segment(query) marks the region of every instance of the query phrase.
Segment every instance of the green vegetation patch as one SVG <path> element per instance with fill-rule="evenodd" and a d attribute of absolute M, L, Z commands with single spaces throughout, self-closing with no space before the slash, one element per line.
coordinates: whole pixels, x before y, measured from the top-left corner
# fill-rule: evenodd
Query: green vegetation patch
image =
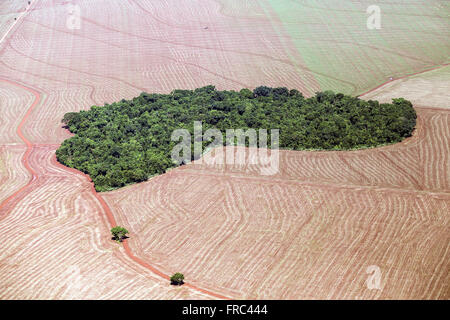
<path fill-rule="evenodd" d="M 187 129 L 193 136 L 194 128 L 194 121 L 202 121 L 204 131 L 210 128 L 217 128 L 225 135 L 226 129 L 279 129 L 279 147 L 284 149 L 301 150 L 317 149 L 326 150 L 345 150 L 371 147 L 398 142 L 411 135 L 416 123 L 416 114 L 410 102 L 401 98 L 393 100 L 391 104 L 366 101 L 340 93 L 336 94 L 330 91 L 320 92 L 310 98 L 304 98 L 300 91 L 261 86 L 252 91 L 245 89 L 238 91 L 217 91 L 213 85 L 193 90 L 175 90 L 169 94 L 153 94 L 143 93 L 139 96 L 130 100 L 124 100 L 103 106 L 92 106 L 90 110 L 67 113 L 62 120 L 75 136 L 65 140 L 56 152 L 58 161 L 69 167 L 77 169 L 89 175 L 95 184 L 96 191 L 107 191 L 130 184 L 147 180 L 151 176 L 163 173 L 169 168 L 176 166 L 171 157 L 172 148 L 179 143 L 171 140 L 172 132 L 177 129 Z"/>

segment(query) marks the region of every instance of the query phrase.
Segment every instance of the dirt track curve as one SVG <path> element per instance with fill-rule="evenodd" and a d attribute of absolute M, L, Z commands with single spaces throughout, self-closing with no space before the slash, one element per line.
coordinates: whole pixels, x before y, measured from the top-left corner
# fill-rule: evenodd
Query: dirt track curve
<path fill-rule="evenodd" d="M 36 171 L 30 166 L 28 158 L 33 149 L 33 145 L 25 136 L 22 131 L 22 129 L 33 110 L 39 103 L 41 100 L 41 96 L 39 92 L 27 86 L 14 81 L 4 79 L 0 79 L 0 81 L 16 86 L 29 92 L 34 96 L 34 100 L 17 127 L 16 133 L 25 144 L 27 149 L 22 159 L 22 162 L 26 169 L 30 172 L 31 176 L 27 184 L 23 186 L 8 197 L 0 205 L 0 210 L 4 207 L 29 187 L 38 178 Z M 113 214 L 108 205 L 100 194 L 96 192 L 93 184 L 89 176 L 77 170 L 63 166 L 56 160 L 56 156 L 53 154 L 52 161 L 53 164 L 65 170 L 84 177 L 90 182 L 90 190 L 100 203 L 103 211 L 108 221 L 110 226 L 116 226 L 117 224 Z M 170 277 L 142 259 L 134 255 L 126 239 L 123 243 L 124 250 L 130 259 L 152 272 L 156 275 L 168 281 Z M 221 299 L 230 299 L 230 298 L 202 288 L 190 283 L 185 283 L 185 286 L 213 297 Z M 369 90 L 369 91 L 360 95 L 362 96 L 373 91 L 374 90 Z M 418 74 L 416 73 L 401 78 L 405 78 Z M 437 67 L 424 71 L 424 72 L 437 69 Z M 378 89 L 387 83 L 377 86 Z M 391 81 L 386 82 L 390 83 Z"/>
<path fill-rule="evenodd" d="M 35 98 L 32 104 L 21 121 L 17 128 L 17 134 L 27 146 L 27 149 L 22 160 L 23 163 L 26 168 L 32 175 L 30 179 L 26 185 L 22 187 L 7 198 L 0 204 L 0 210 L 9 202 L 28 187 L 37 177 L 36 173 L 31 167 L 28 162 L 28 158 L 33 146 L 31 142 L 24 136 L 21 130 L 27 119 L 33 110 L 36 105 L 40 102 L 40 94 L 35 90 L 15 82 L 8 80 L 0 79 L 0 81 L 8 83 L 19 87 L 33 94 Z"/>
<path fill-rule="evenodd" d="M 37 177 L 36 172 L 31 167 L 29 163 L 29 156 L 33 147 L 32 143 L 23 135 L 21 129 L 36 105 L 41 101 L 39 92 L 31 88 L 13 81 L 4 79 L 0 79 L 0 81 L 8 83 L 19 87 L 33 94 L 35 98 L 33 102 L 17 128 L 17 133 L 26 145 L 27 149 L 22 159 L 22 162 L 26 168 L 31 174 L 32 176 L 26 185 L 22 187 L 11 195 L 0 204 L 0 210 L 8 203 L 30 186 Z M 91 182 L 91 191 L 99 201 L 111 227 L 117 226 L 117 224 L 113 215 L 109 207 L 101 196 L 97 193 L 89 176 L 79 171 L 62 165 L 56 159 L 56 155 L 54 155 L 53 160 L 54 164 L 66 170 L 74 172 L 76 174 L 82 175 Z M 148 269 L 155 274 L 167 280 L 171 280 L 169 276 L 161 272 L 150 264 L 139 258 L 134 255 L 126 240 L 124 240 L 123 245 L 126 253 L 132 260 Z M 196 286 L 188 282 L 187 281 L 184 285 L 197 291 L 217 298 L 229 300 L 230 298 Z"/>

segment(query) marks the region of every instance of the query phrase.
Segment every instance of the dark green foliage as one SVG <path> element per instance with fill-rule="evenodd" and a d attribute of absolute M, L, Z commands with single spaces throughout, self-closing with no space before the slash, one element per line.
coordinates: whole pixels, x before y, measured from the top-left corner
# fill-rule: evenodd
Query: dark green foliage
<path fill-rule="evenodd" d="M 113 239 L 117 241 L 122 242 L 124 238 L 125 238 L 129 231 L 124 228 L 119 226 L 117 226 L 113 228 L 112 227 L 111 231 L 113 238 Z"/>
<path fill-rule="evenodd" d="M 175 273 L 175 274 L 171 276 L 170 280 L 172 285 L 182 285 L 184 282 L 184 275 L 181 273 Z"/>
<path fill-rule="evenodd" d="M 130 101 L 124 100 L 101 107 L 93 106 L 89 111 L 73 112 L 65 114 L 63 121 L 75 136 L 65 141 L 57 151 L 57 157 L 60 162 L 90 175 L 98 191 L 106 191 L 133 183 L 147 180 L 151 176 L 163 173 L 169 168 L 175 166 L 171 159 L 171 150 L 179 141 L 171 141 L 171 135 L 174 130 L 184 128 L 193 133 L 193 121 L 203 121 L 203 132 L 209 128 L 217 128 L 225 134 L 226 129 L 280 129 L 280 148 L 298 150 L 310 149 L 341 150 L 369 147 L 398 142 L 411 135 L 416 123 L 416 114 L 409 101 L 402 99 L 394 99 L 392 104 L 363 100 L 330 91 L 319 92 L 313 97 L 307 99 L 296 89 L 259 87 L 252 91 L 245 89 L 238 91 L 216 91 L 213 85 L 193 90 L 175 90 L 169 94 L 153 94 L 143 93 Z"/>
<path fill-rule="evenodd" d="M 256 88 L 253 90 L 254 95 L 258 97 L 259 96 L 267 97 L 268 96 L 271 94 L 273 89 L 269 87 L 265 86 L 261 86 Z"/>

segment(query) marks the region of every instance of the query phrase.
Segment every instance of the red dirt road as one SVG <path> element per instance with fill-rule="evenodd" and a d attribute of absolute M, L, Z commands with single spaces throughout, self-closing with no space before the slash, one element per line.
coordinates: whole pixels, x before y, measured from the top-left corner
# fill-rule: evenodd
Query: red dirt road
<path fill-rule="evenodd" d="M 13 85 L 17 86 L 33 94 L 35 98 L 32 104 L 19 124 L 17 128 L 17 134 L 22 140 L 26 145 L 27 149 L 22 159 L 22 163 L 31 175 L 30 179 L 26 185 L 22 187 L 0 203 L 0 210 L 13 199 L 18 195 L 24 191 L 36 178 L 36 173 L 30 166 L 28 162 L 28 158 L 33 146 L 29 140 L 24 136 L 21 130 L 35 106 L 39 104 L 40 100 L 40 94 L 35 90 L 18 83 L 0 78 L 0 82 L 6 82 Z M 0 219 L 2 219 L 1 215 Z"/>
<path fill-rule="evenodd" d="M 122 244 L 126 253 L 131 259 L 149 270 L 160 277 L 169 281 L 171 277 L 163 273 L 147 262 L 134 255 L 128 244 L 127 240 L 124 240 Z M 91 187 L 91 191 L 95 196 L 101 205 L 111 227 L 117 226 L 115 219 L 109 207 L 100 194 L 96 192 L 95 188 L 93 183 L 90 183 Z M 191 283 L 187 282 L 186 281 L 185 286 L 208 295 L 220 299 L 231 299 L 227 297 L 213 292 L 212 291 L 200 288 Z M 52 160 L 55 165 L 67 170 L 74 172 L 76 174 L 80 174 L 82 175 L 91 182 L 91 180 L 89 176 L 80 172 L 77 170 L 63 166 L 57 161 L 55 156 Z"/>
<path fill-rule="evenodd" d="M 418 123 L 414 135 L 401 143 L 372 149 L 344 152 L 314 152 L 280 151 L 280 172 L 270 177 L 260 176 L 258 166 L 188 165 L 173 170 L 150 181 L 104 194 L 105 199 L 117 214 L 119 223 L 128 226 L 136 236 L 128 241 L 141 257 L 151 257 L 155 265 L 172 270 L 183 269 L 188 276 L 205 286 L 219 288 L 232 296 L 256 299 L 447 299 L 450 240 L 450 171 L 450 111 L 443 109 L 415 108 L 418 114 Z M 366 269 L 374 265 L 380 268 L 382 275 L 382 290 L 368 290 L 365 284 L 368 277 Z"/>
<path fill-rule="evenodd" d="M 266 5 L 264 10 L 258 2 L 196 1 L 137 1 L 71 1 L 81 8 L 81 29 L 67 29 L 67 1 L 34 0 L 32 7 L 11 30 L 0 45 L 0 75 L 5 81 L 0 81 L 0 230 L 5 237 L 0 255 L 0 299 L 173 299 L 250 298 L 297 299 L 301 298 L 412 299 L 448 299 L 450 183 L 450 112 L 436 107 L 449 101 L 433 101 L 435 109 L 418 107 L 418 125 L 413 137 L 399 144 L 375 149 L 346 152 L 282 152 L 280 170 L 275 176 L 261 177 L 256 168 L 184 166 L 144 183 L 100 195 L 94 192 L 90 179 L 79 172 L 62 166 L 55 161 L 55 149 L 70 135 L 61 127 L 60 120 L 64 114 L 138 95 L 141 91 L 168 92 L 175 88 L 193 88 L 212 83 L 221 89 L 237 89 L 265 84 L 300 89 L 307 94 L 321 89 L 314 77 L 324 76 L 306 67 L 303 53 L 294 47 L 294 38 L 284 31 L 283 21 Z M 382 273 L 382 290 L 369 290 L 365 284 L 369 265 L 377 265 Z M 130 229 L 131 236 L 122 246 L 110 240 L 110 227 L 117 223 Z M 188 282 L 184 287 L 170 286 L 166 276 L 183 271 Z M 351 70 L 378 69 L 362 59 L 353 61 Z M 379 44 L 373 48 L 377 61 L 386 61 L 386 48 Z M 399 59 L 407 59 L 415 71 L 415 53 L 403 51 Z M 346 39 L 344 34 L 332 44 L 340 47 L 357 40 Z M 366 78 L 359 72 L 356 78 L 340 79 L 351 82 Z M 5 2 L 0 10 L 16 7 Z M 363 97 L 378 97 L 376 90 Z M 309 24 L 314 32 L 316 22 Z M 430 65 L 444 62 L 430 61 Z"/>
<path fill-rule="evenodd" d="M 21 129 L 25 124 L 29 116 L 33 110 L 39 103 L 41 99 L 39 92 L 27 86 L 5 79 L 0 79 L 0 81 L 9 83 L 27 91 L 33 94 L 35 98 L 22 120 L 17 128 L 17 134 L 23 141 L 27 147 L 26 151 L 22 159 L 22 162 L 25 167 L 31 174 L 31 178 L 26 185 L 22 187 L 0 203 L 0 210 L 6 206 L 11 201 L 19 195 L 33 183 L 38 176 L 29 163 L 29 156 L 32 151 L 33 145 L 23 134 Z M 134 261 L 146 268 L 150 270 L 150 271 L 168 281 L 169 281 L 171 277 L 161 272 L 148 263 L 134 255 L 131 250 L 126 240 L 123 243 L 126 254 Z M 91 183 L 91 191 L 95 196 L 101 205 L 104 212 L 108 220 L 110 227 L 117 226 L 117 224 L 109 207 L 104 200 L 95 190 L 93 183 Z M 228 297 L 200 288 L 188 282 L 185 285 L 185 286 L 213 297 L 221 299 L 229 299 Z M 56 155 L 52 159 L 54 165 L 68 171 L 72 171 L 73 173 L 82 175 L 91 182 L 89 176 L 82 173 L 77 170 L 63 166 L 58 162 L 56 160 Z M 2 214 L 6 215 L 7 211 Z M 0 217 L 1 221 L 3 217 Z"/>

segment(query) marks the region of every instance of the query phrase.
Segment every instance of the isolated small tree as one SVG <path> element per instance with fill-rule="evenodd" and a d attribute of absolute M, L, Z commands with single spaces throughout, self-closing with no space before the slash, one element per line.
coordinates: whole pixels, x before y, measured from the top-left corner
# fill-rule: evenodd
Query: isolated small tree
<path fill-rule="evenodd" d="M 117 226 L 113 228 L 112 227 L 111 231 L 114 240 L 122 242 L 123 240 L 129 232 L 128 231 L 128 230 L 122 227 L 118 226 Z"/>
<path fill-rule="evenodd" d="M 184 275 L 181 273 L 175 273 L 170 279 L 172 285 L 182 285 L 184 282 Z"/>

